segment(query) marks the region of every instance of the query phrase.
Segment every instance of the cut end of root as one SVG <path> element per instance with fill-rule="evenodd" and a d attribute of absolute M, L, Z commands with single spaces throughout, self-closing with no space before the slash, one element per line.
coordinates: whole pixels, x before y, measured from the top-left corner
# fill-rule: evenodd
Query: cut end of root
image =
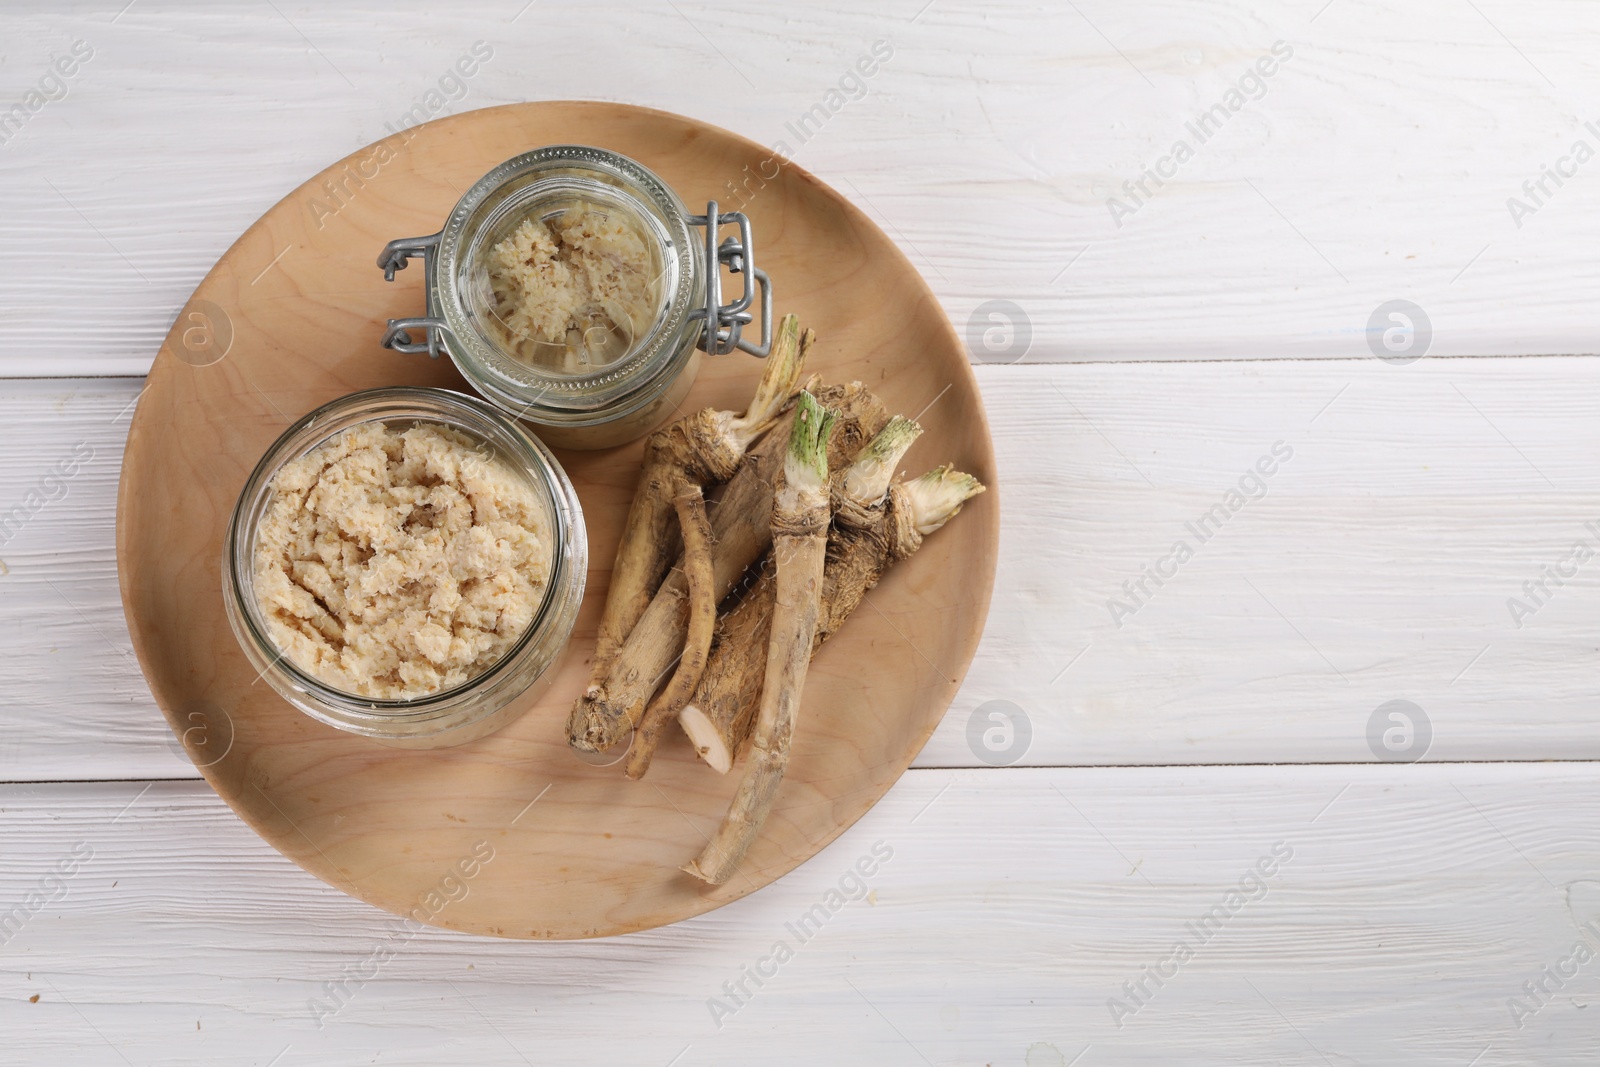
<path fill-rule="evenodd" d="M 689 704 L 679 714 L 679 723 L 701 759 L 719 774 L 726 774 L 732 768 L 732 754 L 725 740 L 708 715 L 695 705 Z"/>
<path fill-rule="evenodd" d="M 836 421 L 835 414 L 821 405 L 807 389 L 799 394 L 796 413 L 785 463 L 785 476 L 788 484 L 800 488 L 819 488 L 827 483 L 828 471 L 827 445 Z"/>
<path fill-rule="evenodd" d="M 947 463 L 906 484 L 905 488 L 911 500 L 915 515 L 914 521 L 918 532 L 924 536 L 936 531 L 958 513 L 965 501 L 985 490 L 985 486 L 973 476 L 953 469 L 953 465 Z"/>
<path fill-rule="evenodd" d="M 846 472 L 843 487 L 845 495 L 852 501 L 864 507 L 876 506 L 887 491 L 895 470 L 904 454 L 923 432 L 918 423 L 897 414 L 857 455 Z"/>
<path fill-rule="evenodd" d="M 581 753 L 597 754 L 612 748 L 631 731 L 632 724 L 621 718 L 608 714 L 597 701 L 586 695 L 575 701 L 568 723 L 568 742 L 570 747 Z"/>
<path fill-rule="evenodd" d="M 704 882 L 714 885 L 721 884 L 726 881 L 731 872 L 709 872 L 702 870 L 697 861 L 692 861 L 679 869 Z"/>

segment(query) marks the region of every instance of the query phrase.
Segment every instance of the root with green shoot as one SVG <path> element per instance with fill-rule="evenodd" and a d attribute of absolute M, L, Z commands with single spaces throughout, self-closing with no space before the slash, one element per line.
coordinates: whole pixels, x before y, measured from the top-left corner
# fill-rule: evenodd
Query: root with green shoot
<path fill-rule="evenodd" d="M 568 743 L 582 752 L 601 752 L 626 739 L 684 648 L 688 622 L 688 584 L 682 568 L 671 569 L 603 675 L 575 701 L 568 723 Z M 712 564 L 715 599 L 722 600 L 772 544 L 773 489 L 783 469 L 786 445 L 796 413 L 791 407 L 751 450 L 710 511 L 713 544 Z M 829 463 L 841 465 L 889 421 L 878 399 L 857 381 L 846 385 L 810 386 L 820 402 L 839 413 L 839 425 L 829 444 Z"/>
<path fill-rule="evenodd" d="M 727 815 L 701 853 L 683 870 L 713 885 L 725 882 L 740 863 L 772 807 L 788 763 L 794 729 L 817 626 L 830 517 L 827 446 L 835 419 L 807 392 L 800 395 L 784 468 L 784 483 L 775 495 L 772 516 L 775 596 L 760 707 L 751 736 L 749 761 Z"/>
<path fill-rule="evenodd" d="M 599 626 L 589 692 L 596 695 L 618 652 L 647 607 L 680 549 L 681 543 L 673 502 L 682 486 L 710 487 L 732 478 L 752 443 L 774 424 L 798 387 L 805 357 L 815 337 L 811 331 L 801 332 L 795 315 L 782 319 L 755 395 L 745 414 L 707 408 L 653 432 L 646 441 L 641 475 L 618 546 L 605 607 Z"/>
<path fill-rule="evenodd" d="M 861 506 L 877 486 L 864 478 L 853 483 L 848 474 L 834 496 L 835 515 L 823 580 L 821 613 L 812 653 L 835 633 L 890 567 L 918 550 L 923 539 L 957 515 L 965 501 L 985 489 L 976 479 L 945 464 L 910 482 L 889 485 L 884 474 L 884 491 L 877 506 Z M 776 598 L 772 569 L 768 560 L 757 579 L 735 606 L 722 617 L 711 656 L 693 700 L 679 713 L 679 721 L 701 758 L 720 773 L 726 773 L 738 758 L 751 729 L 761 695 L 765 648 Z"/>

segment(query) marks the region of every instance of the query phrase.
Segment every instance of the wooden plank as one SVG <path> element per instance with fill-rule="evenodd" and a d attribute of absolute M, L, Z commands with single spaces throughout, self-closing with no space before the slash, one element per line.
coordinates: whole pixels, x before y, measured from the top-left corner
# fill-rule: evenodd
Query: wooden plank
<path fill-rule="evenodd" d="M 7 381 L 0 385 L 0 456 L 0 570 L 0 646 L 6 653 L 7 713 L 0 721 L 0 779 L 122 777 L 130 772 L 155 777 L 196 775 L 156 709 L 133 654 L 118 592 L 115 553 L 116 488 L 125 438 L 141 381 L 126 379 Z"/>
<path fill-rule="evenodd" d="M 1402 368 L 1365 362 L 1008 369 L 983 377 L 987 408 L 996 426 L 1004 517 L 995 607 L 966 685 L 919 765 L 967 764 L 966 719 L 984 701 L 1010 700 L 1032 719 L 1035 739 L 1027 761 L 1040 764 L 1369 760 L 1368 720 L 1388 700 L 1415 701 L 1432 724 L 1431 759 L 1596 758 L 1600 743 L 1592 724 L 1599 694 L 1591 635 L 1598 599 L 1596 564 L 1575 558 L 1574 545 L 1600 550 L 1600 481 L 1591 462 L 1598 363 L 1591 359 L 1427 361 Z M 1265 482 L 1264 497 L 1246 476 L 1279 442 L 1294 452 Z M 1212 512 L 1241 487 L 1247 498 L 1235 512 Z M 1129 591 L 1151 567 L 1176 574 Z M 1555 565 L 1576 573 L 1557 587 L 1544 573 Z M 1179 564 L 1179 541 L 1194 554 Z"/>
<path fill-rule="evenodd" d="M 816 1063 L 1167 1064 L 1237 1064 L 1386 1062 L 1433 1065 L 1593 1062 L 1600 912 L 1600 780 L 1594 767 L 1501 764 L 1469 766 L 913 771 L 853 829 L 789 877 L 720 911 L 654 932 L 580 944 L 512 943 L 406 927 L 314 880 L 263 844 L 200 783 L 105 783 L 7 787 L 0 792 L 1 902 L 7 910 L 39 890 L 52 897 L 0 945 L 0 1022 L 17 1063 L 220 1063 L 318 1064 L 479 1062 Z M 319 1029 L 311 1002 L 342 980 L 348 993 Z M 1557 986 L 1548 977 L 1582 943 L 1592 956 Z M 52 866 L 79 856 L 71 876 L 47 882 Z M 735 1004 L 722 985 L 743 980 L 752 995 Z M 1137 1004 L 1123 986 L 1143 979 L 1150 995 Z M 1551 994 L 1529 999 L 1523 983 L 1542 981 Z M 1192 943 L 1192 958 L 1171 962 L 1178 941 Z M 760 989 L 743 976 L 758 966 L 769 973 Z M 1159 989 L 1143 975 L 1157 966 L 1168 973 Z M 778 940 L 794 954 L 774 967 Z M 845 879 L 860 860 L 871 875 Z"/>
<path fill-rule="evenodd" d="M 306 176 L 385 133 L 481 39 L 495 51 L 440 113 L 530 98 L 600 97 L 679 110 L 774 145 L 866 208 L 924 273 L 981 361 L 1263 360 L 1255 365 L 981 368 L 1002 471 L 1005 543 L 988 637 L 943 728 L 887 799 L 809 865 L 735 906 L 666 930 L 580 946 L 512 944 L 404 928 L 305 875 L 253 835 L 198 781 L 0 786 L 0 1030 L 18 1062 L 113 1063 L 765 1062 L 1068 1063 L 1591 1064 L 1596 963 L 1552 979 L 1581 942 L 1600 952 L 1593 764 L 942 770 L 1017 757 L 1023 765 L 1373 760 L 1368 726 L 1386 701 L 1412 700 L 1432 729 L 1428 759 L 1594 759 L 1594 577 L 1573 543 L 1594 543 L 1594 359 L 1438 361 L 1389 368 L 1367 356 L 1369 316 L 1385 301 L 1415 300 L 1432 320 L 1431 355 L 1592 352 L 1594 162 L 1558 186 L 1543 171 L 1600 136 L 1587 126 L 1600 22 L 1565 4 L 1421 4 L 1380 13 L 1354 4 L 924 5 L 890 13 L 827 0 L 782 23 L 745 5 L 454 5 L 449 29 L 425 11 L 127 9 L 6 15 L 0 110 L 22 99 L 78 37 L 96 50 L 69 87 L 0 145 L 0 375 L 67 378 L 0 385 L 0 511 L 49 497 L 0 548 L 0 640 L 9 684 L 0 729 L 0 781 L 190 776 L 127 655 L 111 549 L 116 475 L 134 382 L 69 379 L 141 373 L 193 287 L 239 233 Z M 708 1006 L 881 840 L 895 850 L 870 883 L 718 1029 Z M 1281 39 L 1295 55 L 1119 227 L 1107 206 Z M 1105 603 L 1154 564 L 1280 439 L 1296 451 L 1119 626 Z M 1126 993 L 1281 840 L 1295 853 L 1143 1006 Z M 804 145 L 789 132 L 880 38 L 895 56 Z M 7 915 L 79 844 L 95 852 L 17 933 Z M 308 1001 L 395 951 L 320 1030 Z M 1025 753 L 982 748 L 995 702 L 1033 735 Z M 1031 337 L 1025 350 L 981 305 L 1010 300 Z M 598 49 L 549 46 L 582 39 L 596 17 L 629 27 Z M 1519 621 L 1507 601 L 1541 578 L 1547 587 Z M 1557 587 L 1544 567 L 1582 565 Z M 1509 197 L 1538 206 L 1518 226 Z"/>
<path fill-rule="evenodd" d="M 1573 165 L 1572 145 L 1600 146 L 1587 109 L 1600 22 L 1550 0 L 1514 6 L 1418 3 L 1376 18 L 1359 5 L 1149 2 L 1136 8 L 908 3 L 893 15 L 836 0 L 810 6 L 804 24 L 731 5 L 608 4 L 599 18 L 630 28 L 597 48 L 550 48 L 549 41 L 589 38 L 595 7 L 541 5 L 522 11 L 476 0 L 455 5 L 448 31 L 427 11 L 390 10 L 381 21 L 313 6 L 197 15 L 142 6 L 118 16 L 10 13 L 2 100 L 20 100 L 78 38 L 93 49 L 60 99 L 47 103 L 3 144 L 8 179 L 0 189 L 1 366 L 12 375 L 141 374 L 194 286 L 238 234 L 309 175 L 418 115 L 443 114 L 517 100 L 595 96 L 656 106 L 709 120 L 784 152 L 869 210 L 930 280 L 951 318 L 964 329 L 990 300 L 1013 301 L 1031 328 L 1030 361 L 1357 355 L 1365 354 L 1368 318 L 1385 301 L 1411 299 L 1429 315 L 1434 354 L 1594 352 L 1587 304 L 1598 270 L 1588 251 L 1600 234 L 1600 164 Z M 850 80 L 877 40 L 893 53 L 869 79 Z M 1221 104 L 1223 117 L 1203 140 L 1187 127 Z M 1195 152 L 1180 168 L 1167 161 L 1181 139 Z M 1159 166 L 1175 175 L 1156 186 L 1143 172 Z M 1556 186 L 1543 168 L 1560 166 L 1573 175 Z M 1113 197 L 1135 210 L 1114 219 Z M 1534 210 L 1514 218 L 1513 196 Z M 1253 80 L 1262 59 L 1274 74 Z"/>
<path fill-rule="evenodd" d="M 1506 602 L 1566 556 L 1600 516 L 1594 465 L 1600 430 L 1589 398 L 1600 393 L 1600 359 L 1432 361 L 1398 369 L 1372 361 L 981 368 L 980 381 L 996 436 L 1004 521 L 996 599 L 977 660 L 919 766 L 979 766 L 967 726 L 982 704 L 1006 700 L 1027 715 L 1033 738 L 1021 762 L 1046 765 L 1374 760 L 1366 729 L 1374 711 L 1392 699 L 1414 701 L 1432 724 L 1431 759 L 1594 759 L 1600 752 L 1592 720 L 1600 689 L 1592 663 L 1597 564 L 1586 563 L 1517 627 Z M 8 651 L 9 712 L 0 722 L 0 781 L 188 775 L 132 663 L 116 590 L 112 543 L 115 477 L 135 381 L 7 382 L 0 391 L 0 513 L 15 504 L 82 440 L 95 456 L 0 552 L 11 572 L 0 580 L 0 645 Z M 1280 440 L 1295 451 L 1267 481 L 1267 496 L 1244 505 L 1203 544 L 1188 530 Z M 1117 627 L 1107 606 L 1182 539 L 1196 554 Z M 937 442 L 920 441 L 907 461 L 914 468 L 940 461 Z"/>

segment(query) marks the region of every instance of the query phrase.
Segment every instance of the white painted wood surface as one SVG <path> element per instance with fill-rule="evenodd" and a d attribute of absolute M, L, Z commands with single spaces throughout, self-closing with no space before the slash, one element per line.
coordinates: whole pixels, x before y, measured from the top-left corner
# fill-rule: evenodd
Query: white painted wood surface
<path fill-rule="evenodd" d="M 117 0 L 0 13 L 0 116 L 82 39 L 94 53 L 0 150 L 0 507 L 35 511 L 0 548 L 0 642 L 7 692 L 0 730 L 0 1063 L 296 1064 L 486 1062 L 1081 1064 L 1591 1064 L 1600 1045 L 1600 961 L 1556 985 L 1541 972 L 1600 940 L 1600 821 L 1595 561 L 1587 560 L 1521 621 L 1506 606 L 1600 524 L 1600 365 L 1592 327 L 1599 161 L 1532 196 L 1523 191 L 1591 132 L 1600 14 L 1584 4 L 1308 3 L 892 5 L 456 3 L 447 16 L 415 6 L 217 5 L 196 10 Z M 533 945 L 419 933 L 318 1030 L 306 1002 L 390 942 L 396 922 L 312 879 L 257 839 L 194 777 L 128 656 L 112 553 L 115 479 L 138 378 L 189 291 L 236 234 L 303 177 L 383 134 L 480 39 L 495 51 L 443 111 L 565 95 L 625 100 L 693 114 L 773 145 L 854 198 L 904 246 L 963 332 L 986 300 L 1013 301 L 1025 331 L 979 315 L 971 344 L 996 437 L 1004 505 L 1003 556 L 985 642 L 945 723 L 906 778 L 858 826 L 788 879 L 723 911 L 668 929 L 593 944 Z M 880 839 L 895 849 L 865 901 L 850 904 L 719 1031 L 706 1006 Z M 1134 980 L 1281 840 L 1295 856 L 1120 1029 L 1106 1003 Z M 1432 321 L 1432 357 L 1392 366 L 1368 355 L 1368 316 L 1389 299 L 1414 300 Z M 1422 763 L 1374 765 L 1368 719 L 1395 699 L 1412 701 L 1433 731 Z M 803 146 L 789 130 L 877 39 L 894 57 Z M 1294 51 L 1206 144 L 1184 131 L 1280 40 Z M 995 701 L 1033 734 L 1016 767 L 988 768 L 966 727 Z M 1205 543 L 1188 529 L 1280 441 L 1294 452 Z M 94 853 L 12 937 L 7 917 L 80 844 Z M 1134 206 L 1123 188 L 1185 137 L 1197 147 L 1172 179 Z M 1136 600 L 1124 591 L 1184 539 L 1194 554 Z M 1509 196 L 1538 208 L 1515 224 Z M 1114 223 L 1109 196 L 1138 208 Z"/>
<path fill-rule="evenodd" d="M 980 368 L 980 384 L 993 419 L 1005 513 L 994 611 L 965 685 L 918 766 L 982 766 L 966 742 L 967 718 L 986 701 L 1008 700 L 1029 717 L 1034 739 L 1020 762 L 1032 765 L 1370 761 L 1366 720 L 1386 700 L 1413 700 L 1433 723 L 1432 759 L 1595 759 L 1600 753 L 1593 623 L 1600 605 L 1600 562 L 1589 562 L 1518 628 L 1506 603 L 1582 538 L 1600 547 L 1600 474 L 1590 458 L 1600 453 L 1600 358 L 1433 360 L 1396 368 L 1374 361 L 1297 361 Z M 155 711 L 129 648 L 115 587 L 114 490 L 136 379 L 0 382 L 0 502 L 17 503 L 82 442 L 94 455 L 0 552 L 10 571 L 0 607 L 0 633 L 11 651 L 11 713 L 0 726 L 0 777 L 10 781 L 192 775 Z M 1189 529 L 1279 441 L 1294 450 L 1265 488 L 1203 544 Z M 1141 607 L 1122 590 L 1181 540 L 1196 554 Z M 931 463 L 939 458 L 920 444 L 912 458 Z M 1138 609 L 1114 618 L 1110 599 Z"/>
<path fill-rule="evenodd" d="M 1600 810 L 1593 767 L 1480 763 L 1464 766 L 956 771 L 913 771 L 851 831 L 782 882 L 722 910 L 666 929 L 597 942 L 523 945 L 430 930 L 407 938 L 395 920 L 295 870 L 231 816 L 202 783 L 9 786 L 0 796 L 9 860 L 0 876 L 2 899 L 21 898 L 74 846 L 94 853 L 0 953 L 0 1019 L 9 1063 L 121 1063 L 194 1064 L 287 1064 L 620 1063 L 931 1064 L 1314 1064 L 1592 1064 L 1600 960 L 1590 960 L 1517 1028 L 1507 1002 L 1600 926 Z M 796 934 L 789 930 L 879 843 L 892 854 L 866 882 L 870 894 Z M 1140 1006 L 1122 991 L 1187 937 L 1194 955 Z M 772 955 L 779 940 L 795 953 L 742 1005 L 721 989 Z M 310 1001 L 350 975 L 348 1002 L 319 1029 Z M 1203 944 L 1184 926 L 1231 902 Z M 1268 876 L 1247 877 L 1276 846 L 1290 856 Z M 715 1025 L 709 999 L 737 1008 Z M 1138 1010 L 1112 1016 L 1113 997 Z"/>
<path fill-rule="evenodd" d="M 1581 167 L 1517 226 L 1505 202 L 1570 151 L 1592 118 L 1600 21 L 1582 4 L 1283 2 L 984 4 L 898 0 L 893 4 L 531 3 L 455 2 L 445 19 L 408 4 L 335 9 L 301 3 L 174 10 L 110 0 L 46 12 L 7 11 L 0 103 L 19 101 L 76 38 L 95 49 L 62 99 L 45 105 L 1 151 L 0 212 L 10 254 L 0 258 L 5 359 L 15 374 L 141 373 L 192 287 L 239 232 L 306 176 L 385 134 L 480 39 L 494 52 L 446 111 L 528 99 L 582 97 L 622 100 L 693 114 L 772 146 L 782 141 L 797 162 L 847 192 L 897 236 L 960 325 L 987 299 L 1014 300 L 1032 322 L 1031 360 L 1361 356 L 1369 313 L 1387 299 L 1410 298 L 1428 310 L 1440 355 L 1596 351 L 1586 307 L 1597 277 L 1590 249 L 1600 235 L 1600 160 Z M 893 58 L 804 144 L 790 130 L 878 39 L 891 43 Z M 1294 55 L 1203 144 L 1184 127 L 1220 101 L 1280 39 Z M 1196 155 L 1118 227 L 1107 204 L 1187 137 Z"/>

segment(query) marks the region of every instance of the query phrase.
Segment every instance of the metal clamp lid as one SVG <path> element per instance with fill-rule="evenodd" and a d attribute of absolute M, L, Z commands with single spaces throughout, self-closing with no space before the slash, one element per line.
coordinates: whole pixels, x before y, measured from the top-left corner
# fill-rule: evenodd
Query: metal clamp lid
<path fill-rule="evenodd" d="M 703 320 L 696 346 L 710 355 L 727 354 L 737 349 L 764 359 L 770 352 L 772 333 L 772 300 L 769 276 L 754 265 L 752 230 L 748 217 L 740 212 L 719 213 L 716 201 L 709 201 L 705 215 L 685 216 L 688 224 L 705 227 L 706 305 L 688 312 L 688 320 Z M 447 326 L 441 317 L 430 316 L 390 319 L 380 341 L 381 346 L 406 354 L 425 353 L 436 360 L 440 355 L 439 338 Z M 390 282 L 397 271 L 406 268 L 411 257 L 426 257 L 436 252 L 443 232 L 426 236 L 396 239 L 388 243 L 376 261 Z M 742 296 L 730 304 L 722 304 L 721 268 L 725 264 L 731 273 L 745 275 Z M 759 346 L 743 338 L 740 331 L 754 320 L 750 310 L 759 284 L 762 320 Z M 721 226 L 738 225 L 739 238 L 730 236 L 718 246 L 717 235 Z M 413 341 L 410 330 L 422 329 L 426 340 Z"/>
<path fill-rule="evenodd" d="M 688 217 L 689 224 L 706 227 L 706 306 L 691 311 L 689 318 L 706 320 L 698 344 L 708 354 L 727 354 L 736 348 L 764 359 L 771 351 L 772 305 L 770 281 L 767 273 L 755 267 L 751 224 L 742 211 L 719 214 L 717 202 L 708 201 L 706 215 Z M 755 346 L 740 336 L 742 328 L 752 322 L 751 306 L 757 283 L 761 292 L 762 318 L 761 343 Z M 723 305 L 720 267 L 724 263 L 733 274 L 744 274 L 743 295 L 731 304 Z M 740 227 L 738 240 L 730 236 L 718 246 L 717 237 L 720 226 L 732 223 Z"/>
<path fill-rule="evenodd" d="M 407 354 L 427 353 L 433 359 L 439 358 L 438 336 L 446 324 L 435 316 L 388 319 L 387 327 L 380 340 L 380 346 Z M 443 231 L 427 236 L 397 239 L 389 242 L 378 258 L 378 265 L 384 272 L 386 281 L 393 281 L 396 271 L 405 269 L 411 257 L 422 257 L 432 253 L 437 247 Z M 425 341 L 414 342 L 409 331 L 414 328 L 424 330 Z"/>

